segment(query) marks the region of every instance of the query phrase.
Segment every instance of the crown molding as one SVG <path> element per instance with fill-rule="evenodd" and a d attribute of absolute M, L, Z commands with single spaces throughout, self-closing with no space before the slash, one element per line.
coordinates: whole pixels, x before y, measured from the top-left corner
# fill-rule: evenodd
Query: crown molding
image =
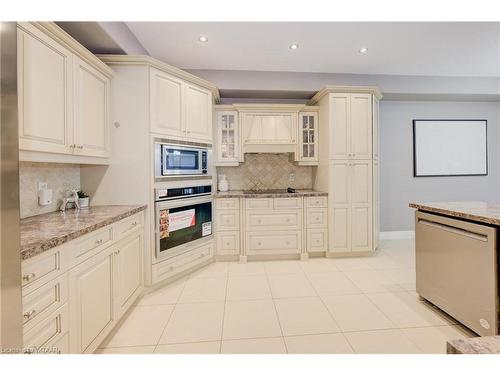
<path fill-rule="evenodd" d="M 57 25 L 53 22 L 18 22 L 18 26 L 28 33 L 29 33 L 29 28 L 24 25 L 31 25 L 50 37 L 78 56 L 83 60 L 95 68 L 107 77 L 111 79 L 114 75 L 113 70 L 77 41 Z"/>
<path fill-rule="evenodd" d="M 153 67 L 163 71 L 176 77 L 197 85 L 209 90 L 212 92 L 215 103 L 220 103 L 220 96 L 218 88 L 212 83 L 199 77 L 178 68 L 146 55 L 96 55 L 100 60 L 109 65 L 145 65 Z"/>
<path fill-rule="evenodd" d="M 313 96 L 309 102 L 311 104 L 315 104 L 319 102 L 325 95 L 332 93 L 361 93 L 370 94 L 374 95 L 378 100 L 382 99 L 382 94 L 379 89 L 375 86 L 325 86 Z"/>
<path fill-rule="evenodd" d="M 233 104 L 219 105 L 215 106 L 215 110 L 221 111 L 226 110 L 235 110 L 239 112 L 290 112 L 313 111 L 318 111 L 320 107 L 316 106 L 311 106 L 304 104 L 291 104 L 269 103 L 235 103 Z"/>

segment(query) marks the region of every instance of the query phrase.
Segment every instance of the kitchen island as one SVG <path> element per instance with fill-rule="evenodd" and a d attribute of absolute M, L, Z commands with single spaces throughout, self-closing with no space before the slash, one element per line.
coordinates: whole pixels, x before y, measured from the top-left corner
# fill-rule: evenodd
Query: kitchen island
<path fill-rule="evenodd" d="M 493 204 L 485 202 L 468 201 L 462 202 L 412 203 L 409 206 L 416 209 L 415 218 L 416 288 L 419 295 L 444 311 L 477 334 L 483 337 L 450 341 L 447 348 L 448 353 L 500 353 L 499 325 L 498 284 L 498 230 L 500 226 L 500 204 Z"/>

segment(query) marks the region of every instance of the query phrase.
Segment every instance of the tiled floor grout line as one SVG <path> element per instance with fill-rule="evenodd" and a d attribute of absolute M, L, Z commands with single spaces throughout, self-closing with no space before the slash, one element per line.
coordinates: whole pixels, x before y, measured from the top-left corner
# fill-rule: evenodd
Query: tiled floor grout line
<path fill-rule="evenodd" d="M 225 293 L 224 304 L 222 320 L 219 347 L 219 354 L 222 354 L 222 345 L 224 330 L 224 325 L 226 310 L 227 298 L 229 279 L 229 269 L 227 269 L 226 272 L 226 282 Z M 229 267 L 230 266 L 226 267 L 229 268 Z"/>
<path fill-rule="evenodd" d="M 281 333 L 281 339 L 282 339 L 286 354 L 289 354 L 282 326 L 281 322 L 274 298 L 274 297 L 269 278 L 269 273 L 268 275 L 267 269 L 264 264 L 264 267 L 266 278 L 270 292 L 271 296 L 271 300 L 272 300 L 275 311 L 275 312 L 280 329 Z"/>
<path fill-rule="evenodd" d="M 177 297 L 172 310 L 168 319 L 164 327 L 163 328 L 162 332 L 158 339 L 154 349 L 153 348 L 153 353 L 155 353 L 157 348 L 160 344 L 160 342 L 167 329 L 168 323 L 169 323 L 171 318 L 175 311 L 179 300 L 185 289 L 189 278 L 184 279 L 184 283 L 181 291 Z"/>

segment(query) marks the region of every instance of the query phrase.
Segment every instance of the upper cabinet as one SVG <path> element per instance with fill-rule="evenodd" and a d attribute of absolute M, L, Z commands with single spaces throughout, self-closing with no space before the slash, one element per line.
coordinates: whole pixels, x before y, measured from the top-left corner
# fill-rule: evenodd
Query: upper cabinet
<path fill-rule="evenodd" d="M 331 128 L 330 149 L 330 159 L 372 159 L 372 94 L 359 93 L 335 93 L 330 95 L 330 116 L 335 126 Z"/>
<path fill-rule="evenodd" d="M 299 138 L 298 157 L 299 164 L 317 164 L 319 159 L 318 156 L 318 112 L 299 112 L 299 126 L 298 134 Z"/>
<path fill-rule="evenodd" d="M 318 107 L 286 104 L 261 104 L 239 103 L 231 105 L 219 105 L 215 107 L 215 121 L 214 130 L 217 135 L 216 147 L 217 151 L 216 165 L 224 166 L 236 165 L 244 160 L 244 153 L 290 153 L 294 155 L 293 160 L 300 165 L 318 165 Z"/>
<path fill-rule="evenodd" d="M 111 69 L 86 50 L 53 23 L 18 23 L 18 86 L 19 108 L 19 146 L 21 153 L 21 160 L 73 162 L 79 162 L 79 157 L 101 158 L 110 156 L 109 123 L 109 105 Z"/>
<path fill-rule="evenodd" d="M 151 67 L 150 72 L 150 112 L 151 132 L 172 139 L 184 141 L 199 141 L 208 143 L 212 143 L 212 110 L 213 100 L 211 91 L 178 78 L 159 69 Z"/>
<path fill-rule="evenodd" d="M 240 160 L 240 154 L 239 150 L 240 146 L 238 119 L 238 111 L 216 111 L 216 126 L 215 130 L 216 134 L 216 161 L 218 165 L 237 165 Z"/>

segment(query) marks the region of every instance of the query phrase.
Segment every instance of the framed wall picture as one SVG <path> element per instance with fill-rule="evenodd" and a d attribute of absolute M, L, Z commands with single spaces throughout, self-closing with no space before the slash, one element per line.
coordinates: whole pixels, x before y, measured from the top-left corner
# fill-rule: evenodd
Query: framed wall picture
<path fill-rule="evenodd" d="M 487 141 L 487 120 L 471 120 L 467 119 L 449 120 L 414 119 L 413 124 L 413 151 L 414 177 L 459 176 L 483 176 L 488 174 Z"/>

